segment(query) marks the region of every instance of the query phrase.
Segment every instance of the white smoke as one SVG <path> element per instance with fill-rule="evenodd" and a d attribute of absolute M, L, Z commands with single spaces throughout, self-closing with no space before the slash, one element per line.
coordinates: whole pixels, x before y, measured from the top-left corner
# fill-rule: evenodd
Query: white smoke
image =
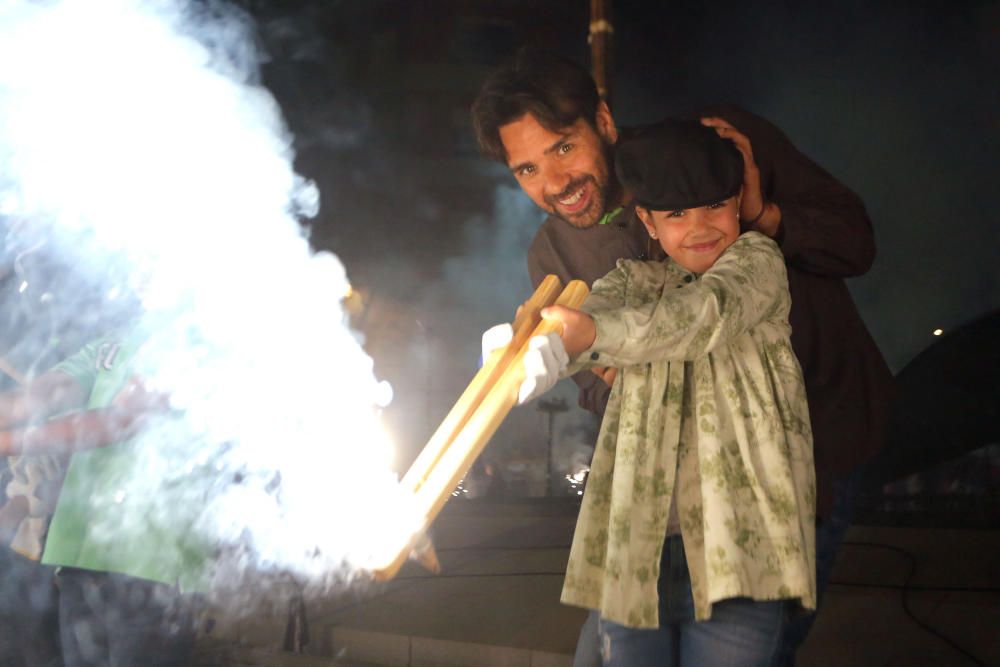
<path fill-rule="evenodd" d="M 106 287 L 108 303 L 130 290 L 140 295 L 144 312 L 138 326 L 149 336 L 134 370 L 169 396 L 183 415 L 143 434 L 131 477 L 115 489 L 95 488 L 95 496 L 113 502 L 131 494 L 148 494 L 161 516 L 135 520 L 171 523 L 180 503 L 199 507 L 198 535 L 224 548 L 240 545 L 244 565 L 324 578 L 347 576 L 413 524 L 396 502 L 391 445 L 379 422 L 376 406 L 388 402 L 387 387 L 373 376 L 372 363 L 349 328 L 339 299 L 350 289 L 342 265 L 331 253 L 312 254 L 297 218 L 317 211 L 317 190 L 293 171 L 290 137 L 273 97 L 257 83 L 257 57 L 248 20 L 240 11 L 215 3 L 65 0 L 60 2 L 4 2 L 0 7 L 0 212 L 43 238 L 77 269 Z M 72 305 L 72 283 L 50 288 Z"/>

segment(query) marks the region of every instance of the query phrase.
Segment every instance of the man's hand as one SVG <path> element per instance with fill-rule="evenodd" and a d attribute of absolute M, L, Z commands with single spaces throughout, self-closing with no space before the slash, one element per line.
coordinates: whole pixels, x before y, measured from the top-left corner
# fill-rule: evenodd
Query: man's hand
<path fill-rule="evenodd" d="M 535 336 L 529 340 L 523 361 L 525 379 L 519 388 L 518 405 L 522 404 L 534 399 L 552 388 L 558 381 L 560 372 L 565 369 L 568 363 L 568 356 L 558 335 L 553 333 L 546 336 Z M 492 352 L 508 344 L 513 337 L 512 325 L 504 323 L 490 328 L 482 335 L 482 351 L 484 363 Z"/>
<path fill-rule="evenodd" d="M 168 394 L 150 389 L 142 379 L 132 375 L 111 402 L 111 407 L 123 414 L 141 417 L 150 414 L 158 414 L 168 412 L 170 408 L 170 403 Z"/>
<path fill-rule="evenodd" d="M 545 308 L 540 312 L 544 320 L 556 320 L 562 324 L 562 331 L 560 336 L 565 347 L 565 351 L 570 359 L 575 359 L 579 354 L 593 345 L 596 337 L 596 326 L 592 317 L 585 312 L 563 306 L 556 305 Z"/>
<path fill-rule="evenodd" d="M 569 360 L 562 341 L 558 335 L 553 332 L 545 336 L 535 336 L 530 339 L 523 360 L 525 379 L 519 388 L 518 405 L 523 404 L 545 393 L 557 383 L 560 373 L 567 367 Z"/>
<path fill-rule="evenodd" d="M 482 334 L 481 343 L 481 363 L 485 363 L 492 352 L 509 344 L 513 337 L 513 326 L 507 322 L 493 326 Z"/>
<path fill-rule="evenodd" d="M 617 369 L 613 367 L 596 367 L 591 369 L 591 371 L 600 378 L 609 387 L 613 386 L 617 373 Z"/>
<path fill-rule="evenodd" d="M 741 231 L 758 231 L 773 238 L 777 233 L 781 218 L 778 206 L 772 202 L 766 202 L 762 193 L 759 169 L 755 161 L 750 139 L 726 121 L 718 117 L 702 117 L 701 124 L 714 129 L 721 138 L 732 141 L 743 157 L 744 167 L 742 196 L 739 215 L 742 227 L 746 227 L 743 223 L 756 220 L 755 224 Z"/>

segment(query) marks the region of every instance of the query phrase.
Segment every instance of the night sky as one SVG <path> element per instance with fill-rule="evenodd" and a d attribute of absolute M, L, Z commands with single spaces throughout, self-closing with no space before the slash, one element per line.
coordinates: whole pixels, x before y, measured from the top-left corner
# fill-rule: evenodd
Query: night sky
<path fill-rule="evenodd" d="M 299 169 L 319 183 L 325 204 L 311 231 L 314 245 L 336 251 L 367 296 L 362 324 L 377 369 L 397 387 L 396 411 L 406 431 L 432 429 L 430 414 L 443 414 L 474 371 L 480 331 L 505 318 L 530 291 L 523 256 L 541 217 L 503 169 L 476 155 L 467 109 L 486 73 L 521 44 L 543 45 L 586 64 L 589 1 L 561 2 L 247 2 L 270 58 L 263 81 L 276 94 L 297 137 Z M 994 2 L 904 3 L 848 1 L 834 3 L 654 2 L 614 0 L 615 52 L 612 106 L 618 125 L 646 122 L 720 103 L 735 103 L 774 121 L 803 152 L 861 194 L 874 223 L 879 255 L 872 272 L 849 283 L 863 316 L 895 372 L 934 341 L 933 329 L 953 330 L 1000 307 L 999 231 L 995 182 L 1000 144 L 997 42 L 1000 32 L 1000 5 Z M 522 428 L 538 430 L 541 417 L 536 412 Z"/>

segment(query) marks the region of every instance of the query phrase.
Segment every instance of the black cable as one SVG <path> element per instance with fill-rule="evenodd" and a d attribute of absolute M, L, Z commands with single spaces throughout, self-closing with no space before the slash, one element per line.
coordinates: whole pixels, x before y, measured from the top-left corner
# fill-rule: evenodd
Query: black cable
<path fill-rule="evenodd" d="M 881 584 L 862 582 L 838 581 L 830 581 L 827 586 L 833 586 L 853 588 L 874 588 L 900 591 L 905 590 L 913 592 L 934 592 L 967 593 L 1000 594 L 1000 588 L 994 587 L 966 587 L 944 586 L 907 586 L 891 584 Z"/>
<path fill-rule="evenodd" d="M 917 562 L 915 557 L 909 552 L 904 549 L 890 545 L 868 542 L 844 541 L 843 546 L 857 546 L 883 549 L 895 552 L 903 556 L 909 564 L 909 569 L 901 587 L 897 587 L 901 592 L 901 600 L 904 611 L 913 622 L 927 632 L 933 635 L 978 665 L 986 667 L 986 663 L 940 631 L 916 617 L 909 605 L 908 594 L 911 589 L 910 584 L 916 572 Z"/>
<path fill-rule="evenodd" d="M 879 588 L 900 591 L 903 610 L 913 623 L 925 631 L 942 641 L 977 665 L 985 667 L 986 663 L 943 633 L 917 617 L 910 607 L 908 593 L 912 591 L 927 592 L 1000 593 L 1000 589 L 987 587 L 974 587 L 912 586 L 911 583 L 916 573 L 917 561 L 913 555 L 904 549 L 890 545 L 868 542 L 846 541 L 842 545 L 885 549 L 900 554 L 907 560 L 909 568 L 902 585 L 830 581 L 828 585 L 862 588 Z M 566 571 L 541 571 L 535 572 L 444 574 L 432 575 L 414 575 L 396 578 L 409 581 L 438 578 L 470 578 L 532 576 L 563 576 Z M 466 551 L 527 551 L 569 549 L 569 544 L 531 547 L 458 547 L 438 550 L 439 552 Z"/>
<path fill-rule="evenodd" d="M 459 547 L 444 548 L 436 549 L 438 553 L 465 551 L 527 551 L 550 550 L 568 550 L 571 546 L 567 544 L 561 544 L 559 545 L 525 546 L 518 547 L 508 546 L 481 546 Z"/>
<path fill-rule="evenodd" d="M 943 633 L 918 618 L 909 607 L 908 593 L 912 591 L 927 592 L 1000 593 L 1000 588 L 974 587 L 912 586 L 911 582 L 916 572 L 917 561 L 913 555 L 904 549 L 884 544 L 869 542 L 845 541 L 842 545 L 885 549 L 902 555 L 908 561 L 909 569 L 902 585 L 831 581 L 827 585 L 862 588 L 879 588 L 900 591 L 902 605 L 905 613 L 916 625 L 945 643 L 977 665 L 986 667 L 986 663 Z M 529 576 L 565 576 L 565 570 L 547 571 L 496 573 L 430 574 L 420 574 L 396 577 L 393 581 L 417 582 L 422 580 L 488 578 L 499 578 Z M 438 553 L 469 551 L 530 551 L 568 549 L 570 545 L 550 545 L 546 546 L 512 547 L 457 547 L 438 549 Z M 375 598 L 384 596 L 394 589 L 388 585 L 383 591 L 366 600 L 359 600 L 334 611 L 334 615 Z"/>
<path fill-rule="evenodd" d="M 468 573 L 446 574 L 438 574 L 399 576 L 395 578 L 395 581 L 405 581 L 424 580 L 447 579 L 478 578 L 499 578 L 529 576 L 565 576 L 565 570 L 558 571 L 515 572 L 505 573 Z"/>

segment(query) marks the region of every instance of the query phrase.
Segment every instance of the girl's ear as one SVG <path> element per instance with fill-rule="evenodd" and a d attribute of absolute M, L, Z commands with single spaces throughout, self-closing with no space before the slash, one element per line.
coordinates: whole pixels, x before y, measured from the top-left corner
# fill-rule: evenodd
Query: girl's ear
<path fill-rule="evenodd" d="M 656 232 L 651 213 L 647 210 L 637 205 L 635 207 L 635 212 L 647 230 L 651 238 L 657 239 Z"/>

